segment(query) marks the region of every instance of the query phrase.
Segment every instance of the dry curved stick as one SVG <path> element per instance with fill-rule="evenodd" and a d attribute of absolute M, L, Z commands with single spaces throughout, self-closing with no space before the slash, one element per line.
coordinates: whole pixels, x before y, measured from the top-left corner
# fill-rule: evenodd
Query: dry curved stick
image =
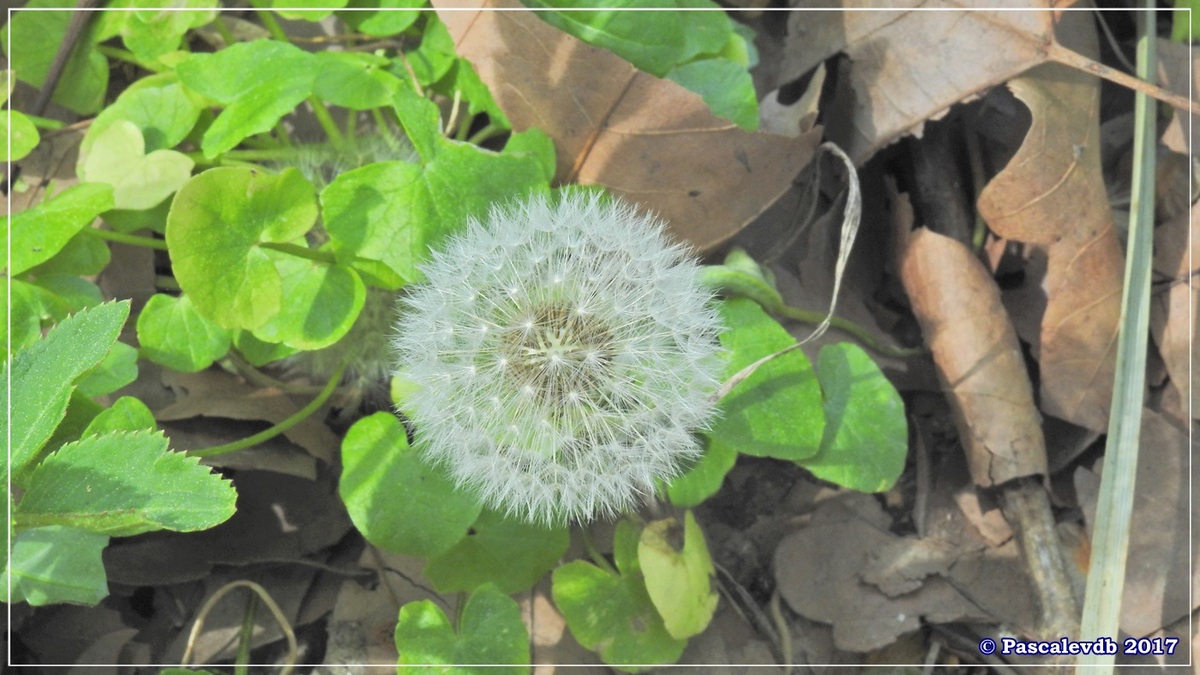
<path fill-rule="evenodd" d="M 189 635 L 184 653 L 181 659 L 181 665 L 188 665 L 198 636 L 208 615 L 219 600 L 233 590 L 239 587 L 248 588 L 260 597 L 271 612 L 288 642 L 288 653 L 287 660 L 281 671 L 281 675 L 290 675 L 294 669 L 298 653 L 298 647 L 295 635 L 290 624 L 277 604 L 266 590 L 259 584 L 246 580 L 238 580 L 225 585 L 217 591 L 204 603 L 199 612 L 195 623 Z"/>

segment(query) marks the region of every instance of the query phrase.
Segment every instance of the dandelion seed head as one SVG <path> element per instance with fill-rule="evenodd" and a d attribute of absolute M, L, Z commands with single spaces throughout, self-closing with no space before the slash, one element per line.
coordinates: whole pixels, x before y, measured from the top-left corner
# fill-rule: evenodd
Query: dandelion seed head
<path fill-rule="evenodd" d="M 484 221 L 473 220 L 422 267 L 427 281 L 409 291 L 394 342 L 400 370 L 418 389 L 404 407 L 415 425 L 418 448 L 434 462 L 444 466 L 459 485 L 477 493 L 485 505 L 533 523 L 556 524 L 613 515 L 630 509 L 660 481 L 671 480 L 699 451 L 692 432 L 706 427 L 714 412 L 708 396 L 720 385 L 719 324 L 710 293 L 699 284 L 699 266 L 684 247 L 670 242 L 660 220 L 639 213 L 630 205 L 593 194 L 570 193 L 553 205 L 544 196 L 492 210 Z"/>

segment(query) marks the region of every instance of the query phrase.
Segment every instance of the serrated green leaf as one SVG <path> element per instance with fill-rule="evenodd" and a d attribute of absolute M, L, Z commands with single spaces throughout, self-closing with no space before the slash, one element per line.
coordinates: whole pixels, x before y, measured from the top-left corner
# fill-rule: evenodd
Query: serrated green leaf
<path fill-rule="evenodd" d="M 683 474 L 671 481 L 667 488 L 667 494 L 672 504 L 681 507 L 692 507 L 698 505 L 719 491 L 727 474 L 737 461 L 737 451 L 732 445 L 719 443 L 708 443 L 705 452 L 700 460 Z"/>
<path fill-rule="evenodd" d="M 113 188 L 105 184 L 81 184 L 70 188 L 30 209 L 14 214 L 9 222 L 11 240 L 9 276 L 15 276 L 49 260 L 63 249 L 71 239 L 103 212 L 113 207 Z"/>
<path fill-rule="evenodd" d="M 0 31 L 0 44 L 5 50 L 12 68 L 20 79 L 38 90 L 43 85 L 58 47 L 63 40 L 74 9 L 63 9 L 59 11 L 16 11 Z M 96 50 L 92 39 L 86 32 L 70 55 L 51 100 L 81 115 L 91 115 L 101 108 L 108 83 L 108 63 L 106 58 Z M 62 5 L 54 0 L 30 0 L 24 7 L 31 9 L 49 8 Z"/>
<path fill-rule="evenodd" d="M 813 456 L 819 451 L 825 422 L 820 386 L 809 362 L 802 352 L 795 350 L 763 365 L 749 378 L 735 387 L 721 402 L 722 415 L 707 434 L 711 444 L 727 444 L 744 454 L 796 461 Z M 731 298 L 721 303 L 721 313 L 726 329 L 720 337 L 729 364 L 724 377 L 730 377 L 761 358 L 794 344 L 795 340 L 754 302 L 744 298 Z"/>
<path fill-rule="evenodd" d="M 117 100 L 103 110 L 90 125 L 81 145 L 81 152 L 87 154 L 90 150 L 93 142 L 116 121 L 123 120 L 132 123 L 141 131 L 144 141 L 144 151 L 148 153 L 173 147 L 180 143 L 193 128 L 198 120 L 201 110 L 185 92 L 174 73 L 165 73 L 141 79 L 122 93 Z"/>
<path fill-rule="evenodd" d="M 823 346 L 819 356 L 817 376 L 824 391 L 824 407 L 827 423 L 819 454 L 797 462 L 820 478 L 860 492 L 880 492 L 890 489 L 903 471 L 906 462 L 908 443 L 907 423 L 902 399 L 890 382 L 862 349 L 850 342 Z"/>
<path fill-rule="evenodd" d="M 517 603 L 489 583 L 481 587 L 472 594 L 464 607 L 457 632 L 441 610 L 431 600 L 408 603 L 401 608 L 395 633 L 395 641 L 399 655 L 400 673 L 463 673 L 474 674 L 503 673 L 512 675 L 529 672 L 530 655 L 529 638 Z"/>
<path fill-rule="evenodd" d="M 109 407 L 95 416 L 84 430 L 80 436 L 98 436 L 113 432 L 123 432 L 147 430 L 154 431 L 157 427 L 157 423 L 151 411 L 141 400 L 131 396 L 122 396 Z"/>
<path fill-rule="evenodd" d="M 193 457 L 169 451 L 166 438 L 159 432 L 137 431 L 85 437 L 78 441 L 67 444 L 45 458 L 32 472 L 27 482 L 26 492 L 14 512 L 17 528 L 63 525 L 111 536 L 129 536 L 159 529 L 187 532 L 210 528 L 228 519 L 234 514 L 236 494 L 231 484 Z"/>
<path fill-rule="evenodd" d="M 312 185 L 297 170 L 290 168 L 276 176 L 242 168 L 215 168 L 193 177 L 177 193 L 168 216 L 166 236 L 176 278 L 199 312 L 225 328 L 257 329 L 280 312 L 282 300 L 282 279 L 271 257 L 258 244 L 266 242 L 283 243 L 301 238 L 315 223 L 317 212 Z"/>
<path fill-rule="evenodd" d="M 440 472 L 427 466 L 408 445 L 404 427 L 393 414 L 381 411 L 358 421 L 347 432 L 342 445 L 343 472 L 339 484 L 339 493 L 357 529 L 372 543 L 386 550 L 430 558 L 448 549 L 462 538 L 481 512 L 481 504 L 471 495 L 454 489 L 453 483 Z"/>
<path fill-rule="evenodd" d="M 718 594 L 713 584 L 714 568 L 703 534 L 692 513 L 687 510 L 682 528 L 674 517 L 651 522 L 643 529 L 638 546 L 638 558 L 648 593 L 663 620 L 667 632 L 674 638 L 683 640 L 702 632 L 710 623 L 718 602 Z"/>
<path fill-rule="evenodd" d="M 115 342 L 102 361 L 77 381 L 78 392 L 93 397 L 105 395 L 123 387 L 136 379 L 138 371 L 137 363 L 138 357 L 137 349 L 121 342 Z"/>
<path fill-rule="evenodd" d="M 58 603 L 72 603 L 93 606 L 108 595 L 107 579 L 101 555 L 109 540 L 108 536 L 66 527 L 51 526 L 16 532 L 12 544 L 12 554 L 7 572 L 13 589 L 9 603 L 24 601 L 35 607 Z"/>
<path fill-rule="evenodd" d="M 330 103 L 353 110 L 366 110 L 387 105 L 392 99 L 401 85 L 401 80 L 385 70 L 390 61 L 382 56 L 357 52 L 322 52 L 317 55 L 319 68 L 314 84 L 314 94 Z"/>
<path fill-rule="evenodd" d="M 10 409 L 10 415 L 3 417 L 3 425 L 12 425 L 7 429 L 0 425 L 0 438 L 11 432 L 10 463 L 8 471 L 19 473 L 49 438 L 65 413 L 75 380 L 102 360 L 114 343 L 129 312 L 130 301 L 121 301 L 87 309 L 63 321 L 42 340 L 16 355 L 11 362 L 11 409 L 7 390 L 0 387 L 0 409 Z"/>
<path fill-rule="evenodd" d="M 359 11 L 337 11 L 338 16 L 356 31 L 369 35 L 380 37 L 392 36 L 404 31 L 420 17 L 421 12 L 415 10 L 427 5 L 426 0 L 350 0 L 344 7 Z M 362 11 L 375 8 L 381 11 Z"/>
<path fill-rule="evenodd" d="M 338 341 L 350 330 L 362 309 L 366 298 L 366 288 L 358 274 L 347 266 L 331 265 L 278 252 L 269 251 L 281 276 L 283 297 L 287 298 L 279 313 L 262 326 L 253 331 L 256 337 L 266 342 L 284 344 L 302 350 L 312 350 L 324 348 Z"/>
<path fill-rule="evenodd" d="M 644 670 L 632 668 L 632 664 L 670 664 L 679 660 L 687 640 L 676 640 L 667 632 L 647 593 L 640 574 L 613 574 L 584 561 L 577 560 L 556 568 L 552 575 L 552 593 L 554 601 L 576 640 L 584 647 L 597 651 L 605 662 L 631 672 Z"/>
<path fill-rule="evenodd" d="M 429 559 L 424 572 L 439 593 L 469 592 L 487 583 L 493 583 L 504 593 L 512 594 L 531 588 L 564 554 L 569 544 L 569 534 L 566 528 L 547 529 L 505 517 L 499 513 L 489 510 L 483 512 L 472 525 L 466 536 L 451 548 Z"/>
<path fill-rule="evenodd" d="M 137 319 L 137 336 L 143 355 L 151 361 L 181 372 L 196 372 L 205 368 L 228 352 L 231 342 L 230 333 L 206 318 L 195 309 L 188 295 L 174 296 L 156 294 L 150 298 Z"/>
<path fill-rule="evenodd" d="M 325 223 L 339 261 L 357 257 L 382 261 L 407 282 L 419 279 L 417 266 L 446 235 L 464 226 L 469 216 L 482 217 L 491 205 L 537 190 L 548 188 L 542 161 L 535 152 L 494 153 L 473 145 L 450 141 L 436 132 L 436 109 L 430 101 L 410 101 L 403 106 L 402 120 L 425 164 L 405 162 L 379 162 L 342 174 L 320 194 Z"/>
<path fill-rule="evenodd" d="M 141 130 L 133 123 L 126 120 L 114 120 L 105 130 L 94 138 L 87 151 L 81 153 L 77 171 L 81 179 L 96 183 L 106 183 L 113 186 L 114 208 L 137 210 L 150 209 L 159 204 L 186 182 L 190 176 L 194 163 L 190 158 L 176 151 L 161 149 L 146 154 Z"/>
<path fill-rule="evenodd" d="M 237 43 L 214 54 L 195 53 L 175 68 L 185 87 L 227 106 L 204 134 L 200 147 L 209 159 L 227 151 L 249 136 L 269 130 L 285 115 L 312 94 L 317 69 L 317 57 L 290 44 L 269 40 Z"/>

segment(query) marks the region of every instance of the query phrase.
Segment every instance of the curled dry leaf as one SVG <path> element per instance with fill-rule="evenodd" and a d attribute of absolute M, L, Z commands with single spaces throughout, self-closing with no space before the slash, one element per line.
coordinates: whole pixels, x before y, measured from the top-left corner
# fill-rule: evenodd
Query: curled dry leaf
<path fill-rule="evenodd" d="M 1094 77 L 1051 63 L 1012 81 L 1008 86 L 1032 111 L 1032 124 L 1020 149 L 1005 168 L 983 189 L 977 208 L 992 230 L 1002 237 L 1046 247 L 1045 312 L 1042 318 L 1039 353 L 1041 406 L 1046 413 L 1097 431 L 1105 431 L 1112 394 L 1124 261 L 1101 173 L 1098 112 L 1100 83 Z"/>
<path fill-rule="evenodd" d="M 839 144 L 859 165 L 880 149 L 964 99 L 1007 80 L 1048 59 L 1047 47 L 1054 43 L 1055 15 L 1047 9 L 1046 0 L 1029 0 L 1007 3 L 1004 10 L 1028 7 L 1031 11 L 985 11 L 964 9 L 968 3 L 945 0 L 888 2 L 884 11 L 875 0 L 845 0 L 837 6 L 871 11 L 795 11 L 790 15 L 781 80 L 785 82 L 799 78 L 825 59 L 843 51 L 849 60 L 847 71 L 839 75 L 847 84 L 840 87 L 824 113 L 828 121 L 827 138 Z M 798 10 L 831 5 L 825 0 L 794 0 L 791 5 Z M 940 9 L 948 11 L 915 11 L 906 8 L 918 6 L 923 10 Z"/>
<path fill-rule="evenodd" d="M 472 0 L 481 11 L 446 11 L 447 0 L 433 2 L 455 41 L 457 53 L 471 61 L 516 129 L 540 128 L 554 140 L 557 153 L 557 181 L 601 185 L 667 218 L 674 233 L 704 251 L 720 245 L 778 199 L 812 157 L 821 135 L 817 128 L 796 138 L 745 130 L 711 113 L 701 97 L 672 82 L 641 72 L 611 52 L 590 46 L 554 28 L 528 11 L 482 11 L 486 9 L 521 9 L 517 0 Z"/>
<path fill-rule="evenodd" d="M 1191 92 L 1200 91 L 1197 80 L 1200 80 L 1200 50 L 1187 45 L 1160 38 L 1157 42 L 1160 81 L 1165 88 L 1177 94 L 1188 96 Z M 1192 115 L 1190 120 L 1187 111 L 1176 109 L 1171 122 L 1162 138 L 1163 144 L 1173 151 L 1192 156 L 1200 156 L 1200 134 L 1189 134 L 1189 124 L 1200 129 L 1200 117 Z"/>
<path fill-rule="evenodd" d="M 1166 287 L 1152 295 L 1150 324 L 1152 335 L 1164 362 L 1181 408 L 1188 405 L 1189 384 L 1197 380 L 1197 372 L 1200 368 L 1200 349 L 1195 340 L 1195 317 L 1200 316 L 1200 277 L 1193 265 L 1200 265 L 1200 203 L 1190 210 L 1155 229 L 1154 279 L 1168 281 Z M 1186 424 L 1189 417 L 1193 419 L 1200 417 L 1200 401 L 1191 396 L 1192 409 L 1178 415 L 1180 422 Z"/>
<path fill-rule="evenodd" d="M 1001 484 L 1015 478 L 1046 473 L 1047 461 L 1040 421 L 1016 335 L 1001 304 L 998 289 L 985 268 L 962 243 L 921 228 L 910 235 L 901 253 L 900 274 L 955 413 L 956 423 L 966 449 L 972 481 L 983 487 Z"/>

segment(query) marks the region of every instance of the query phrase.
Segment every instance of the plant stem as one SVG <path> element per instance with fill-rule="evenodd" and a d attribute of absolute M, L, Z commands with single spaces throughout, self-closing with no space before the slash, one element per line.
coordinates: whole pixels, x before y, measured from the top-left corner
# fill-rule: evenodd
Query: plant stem
<path fill-rule="evenodd" d="M 266 29 L 271 35 L 275 39 L 281 42 L 290 43 L 290 41 L 280 25 L 271 12 L 267 10 L 256 10 L 256 13 Z"/>
<path fill-rule="evenodd" d="M 335 148 L 342 152 L 348 151 L 346 141 L 333 119 L 325 103 L 314 95 L 308 98 L 308 101 L 313 110 L 314 114 Z"/>
<path fill-rule="evenodd" d="M 163 67 L 149 63 L 140 59 L 130 51 L 122 48 L 106 45 L 96 45 L 95 49 L 102 54 L 111 58 L 129 63 L 154 73 L 163 72 Z"/>
<path fill-rule="evenodd" d="M 615 575 L 619 573 L 595 547 L 588 532 L 587 528 L 583 527 L 578 530 L 585 548 L 593 562 L 599 567 L 609 573 Z"/>
<path fill-rule="evenodd" d="M 128 234 L 91 227 L 82 230 L 92 236 L 114 242 L 166 251 L 168 250 L 167 244 L 164 240 L 141 236 Z"/>
<path fill-rule="evenodd" d="M 337 264 L 337 261 L 333 254 L 325 251 L 319 251 L 300 245 L 289 243 L 283 243 L 267 242 L 258 244 L 262 248 L 272 250 L 307 259 L 332 265 Z"/>
<path fill-rule="evenodd" d="M 188 451 L 184 454 L 191 457 L 208 458 L 227 454 L 249 448 L 264 442 L 285 432 L 298 424 L 310 416 L 326 402 L 332 396 L 341 380 L 346 367 L 344 362 L 330 379 L 324 388 L 310 403 L 300 410 L 277 424 L 259 433 L 237 441 L 213 447 Z"/>
<path fill-rule="evenodd" d="M 37 128 L 51 131 L 55 131 L 63 128 L 67 125 L 61 121 L 34 115 L 26 113 L 25 115 Z"/>
<path fill-rule="evenodd" d="M 218 12 L 213 24 L 215 29 L 225 42 L 227 46 L 234 45 L 237 41 L 235 37 L 223 19 L 219 12 Z"/>
<path fill-rule="evenodd" d="M 490 122 L 466 140 L 468 143 L 479 145 L 485 141 L 506 131 L 498 125 Z"/>

